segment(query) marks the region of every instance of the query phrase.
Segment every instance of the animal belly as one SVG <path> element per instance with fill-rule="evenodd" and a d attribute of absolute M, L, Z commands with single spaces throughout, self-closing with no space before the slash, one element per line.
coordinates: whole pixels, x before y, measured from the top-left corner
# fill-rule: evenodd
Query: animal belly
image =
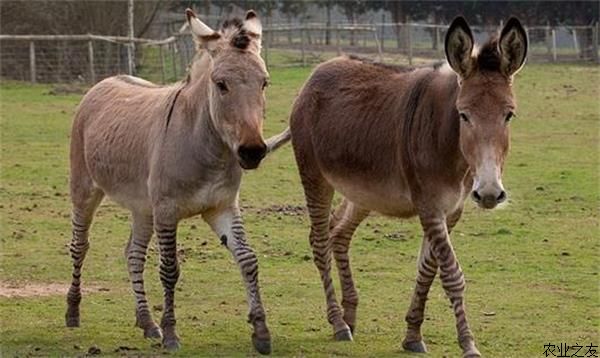
<path fill-rule="evenodd" d="M 369 210 L 378 212 L 385 215 L 397 217 L 410 217 L 416 214 L 408 189 L 397 185 L 376 183 L 372 183 L 358 178 L 342 178 L 331 175 L 325 174 L 327 181 L 339 192 L 347 199 L 359 206 Z"/>

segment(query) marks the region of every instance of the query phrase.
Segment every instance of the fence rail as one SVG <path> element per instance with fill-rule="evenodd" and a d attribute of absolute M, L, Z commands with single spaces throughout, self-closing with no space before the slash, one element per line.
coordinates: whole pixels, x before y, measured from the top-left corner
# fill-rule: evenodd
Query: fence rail
<path fill-rule="evenodd" d="M 0 53 L 1 77 L 32 82 L 66 82 L 78 80 L 90 83 L 115 74 L 134 72 L 155 81 L 164 83 L 178 79 L 184 74 L 187 66 L 194 54 L 195 47 L 185 23 L 173 35 L 164 39 L 131 38 L 124 36 L 104 36 L 91 34 L 73 35 L 0 35 Z M 263 30 L 263 56 L 269 67 L 302 66 L 319 62 L 340 53 L 354 53 L 388 62 L 412 63 L 444 58 L 443 41 L 447 25 L 407 23 L 338 24 L 308 23 L 302 25 L 282 24 L 273 24 Z M 539 26 L 527 28 L 530 42 L 529 60 L 535 62 L 592 61 L 599 64 L 599 31 L 597 22 L 594 26 L 577 26 L 561 27 Z M 481 41 L 497 29 L 474 26 L 473 30 L 477 40 Z M 133 43 L 137 45 L 135 51 L 136 65 L 132 72 L 128 66 L 128 60 Z"/>

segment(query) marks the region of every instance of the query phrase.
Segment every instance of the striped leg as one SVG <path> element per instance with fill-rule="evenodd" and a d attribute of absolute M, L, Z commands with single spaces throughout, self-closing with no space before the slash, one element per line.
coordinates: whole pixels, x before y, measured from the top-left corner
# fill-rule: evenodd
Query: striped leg
<path fill-rule="evenodd" d="M 160 329 L 152 318 L 145 292 L 144 285 L 144 269 L 146 258 L 147 248 L 153 233 L 153 220 L 152 216 L 146 216 L 134 213 L 131 235 L 125 251 L 125 255 L 128 265 L 128 270 L 133 292 L 135 296 L 136 304 L 136 325 L 144 330 L 144 337 L 162 339 L 162 334 Z"/>
<path fill-rule="evenodd" d="M 311 224 L 309 239 L 313 254 L 313 260 L 319 271 L 323 285 L 326 297 L 328 322 L 332 325 L 335 339 L 339 341 L 342 340 L 352 340 L 352 335 L 349 327 L 343 318 L 341 310 L 337 302 L 334 287 L 331 276 L 331 243 L 329 239 L 329 224 L 331 203 L 333 196 L 333 189 L 326 183 L 320 180 L 318 184 L 312 181 L 308 181 L 306 177 L 302 177 Z"/>
<path fill-rule="evenodd" d="M 73 262 L 72 282 L 67 295 L 67 311 L 65 317 L 67 327 L 78 327 L 80 324 L 80 316 L 79 307 L 81 300 L 81 271 L 84 260 L 89 247 L 88 236 L 94 213 L 96 209 L 102 200 L 104 193 L 99 189 L 90 187 L 88 191 L 81 187 L 77 192 L 72 191 L 73 208 L 72 215 L 72 239 L 70 247 L 70 251 Z"/>
<path fill-rule="evenodd" d="M 179 269 L 176 252 L 176 242 L 177 220 L 174 214 L 174 210 L 155 210 L 154 215 L 154 229 L 156 233 L 159 245 L 160 257 L 159 275 L 164 291 L 164 310 L 160 326 L 161 326 L 163 334 L 163 346 L 168 350 L 173 351 L 179 349 L 180 345 L 176 330 L 176 322 L 174 310 L 174 301 L 175 287 L 179 277 Z"/>
<path fill-rule="evenodd" d="M 354 334 L 356 319 L 356 310 L 358 303 L 358 294 L 355 288 L 352 276 L 348 252 L 351 239 L 356 229 L 359 225 L 368 215 L 369 211 L 358 207 L 345 199 L 341 206 L 344 209 L 342 215 L 337 215 L 337 223 L 332 229 L 330 234 L 333 254 L 337 265 L 342 291 L 342 305 L 344 313 L 343 318 L 350 329 L 352 334 Z"/>
<path fill-rule="evenodd" d="M 480 354 L 475 345 L 474 338 L 467 321 L 465 309 L 464 298 L 465 281 L 463 273 L 458 262 L 450 241 L 446 225 L 445 218 L 441 215 L 421 215 L 420 217 L 426 238 L 431 246 L 430 250 L 438 264 L 443 287 L 452 304 L 455 316 L 459 343 L 463 351 L 463 357 L 480 357 Z"/>
<path fill-rule="evenodd" d="M 247 297 L 249 308 L 248 322 L 252 324 L 254 331 L 252 335 L 253 344 L 256 350 L 262 354 L 269 354 L 271 351 L 271 339 L 269 331 L 266 324 L 266 316 L 262 303 L 259 289 L 258 278 L 258 262 L 255 254 L 251 248 L 246 242 L 243 222 L 239 212 L 238 206 L 205 214 L 204 218 L 221 240 L 222 244 L 226 246 L 233 256 L 239 267 L 246 286 Z"/>
<path fill-rule="evenodd" d="M 425 235 L 423 239 L 417 264 L 417 272 L 416 285 L 413 294 L 411 304 L 405 318 L 407 325 L 407 333 L 402 345 L 408 351 L 423 353 L 427 351 L 424 341 L 423 341 L 420 328 L 424 320 L 424 315 L 425 305 L 430 287 L 435 277 L 438 267 L 437 263 L 431 251 L 430 242 Z"/>

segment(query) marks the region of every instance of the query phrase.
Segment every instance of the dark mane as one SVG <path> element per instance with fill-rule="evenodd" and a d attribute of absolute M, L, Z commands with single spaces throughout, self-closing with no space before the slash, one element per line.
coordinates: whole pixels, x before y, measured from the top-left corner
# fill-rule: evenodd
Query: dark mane
<path fill-rule="evenodd" d="M 363 63 L 371 65 L 392 71 L 396 73 L 404 73 L 412 71 L 421 68 L 426 68 L 430 67 L 437 71 L 445 62 L 444 61 L 440 61 L 428 64 L 416 66 L 411 66 L 391 64 L 380 62 L 366 58 L 354 55 L 348 55 L 348 59 L 359 61 Z"/>
<path fill-rule="evenodd" d="M 221 31 L 223 32 L 228 29 L 233 29 L 235 32 L 231 39 L 231 45 L 236 48 L 244 50 L 247 49 L 251 41 L 250 35 L 248 33 L 243 27 L 243 22 L 240 18 L 234 17 L 236 18 L 231 18 L 224 21 L 221 27 Z"/>
<path fill-rule="evenodd" d="M 492 36 L 481 48 L 477 57 L 477 66 L 479 70 L 484 71 L 500 71 L 500 62 L 501 64 L 500 54 L 498 50 L 498 39 L 496 36 Z"/>

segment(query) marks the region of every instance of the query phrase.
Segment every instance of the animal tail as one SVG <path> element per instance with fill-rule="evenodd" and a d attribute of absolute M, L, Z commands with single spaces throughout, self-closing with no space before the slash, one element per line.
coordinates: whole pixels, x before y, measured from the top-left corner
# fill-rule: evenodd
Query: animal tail
<path fill-rule="evenodd" d="M 290 141 L 291 137 L 291 132 L 289 127 L 282 132 L 276 135 L 271 137 L 266 140 L 267 149 L 267 153 L 273 152 L 283 145 Z"/>

